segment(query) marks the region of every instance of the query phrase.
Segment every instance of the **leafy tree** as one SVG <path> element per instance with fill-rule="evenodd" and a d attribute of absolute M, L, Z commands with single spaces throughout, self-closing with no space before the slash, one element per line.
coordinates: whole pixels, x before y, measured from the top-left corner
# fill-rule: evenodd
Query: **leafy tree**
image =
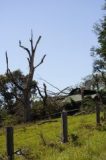
<path fill-rule="evenodd" d="M 15 86 L 12 80 L 10 75 L 8 73 L 8 77 L 5 73 L 5 75 L 0 75 L 0 104 L 1 108 L 3 108 L 7 109 L 8 113 L 12 114 L 14 111 L 13 112 L 14 108 L 14 104 L 15 104 L 17 100 L 21 100 L 22 96 L 22 92 Z M 18 85 L 23 86 L 24 84 L 25 78 L 26 78 L 22 73 L 20 70 L 15 70 L 17 71 L 12 72 L 12 76 L 13 75 L 15 80 Z"/>
<path fill-rule="evenodd" d="M 13 94 L 12 93 L 13 88 L 11 83 L 8 78 L 4 75 L 0 75 L 0 104 L 1 108 L 5 108 L 6 109 L 8 113 L 12 113 L 13 104 L 14 98 Z"/>
<path fill-rule="evenodd" d="M 91 48 L 92 54 L 93 57 L 95 58 L 93 66 L 94 77 L 97 81 L 97 82 L 101 81 L 98 79 L 101 79 L 103 83 L 104 87 L 103 89 L 105 90 L 106 88 L 106 15 L 104 15 L 102 19 L 101 18 L 100 22 L 94 25 L 94 30 L 97 36 L 98 44 L 98 46 L 97 47 L 93 47 Z M 99 120 L 100 122 L 100 108 L 98 104 L 96 106 L 97 120 L 97 124 Z M 103 96 L 105 96 L 105 94 L 101 94 L 101 90 L 96 98 L 100 100 L 99 101 L 103 103 Z M 106 11 L 106 0 L 104 6 L 104 11 Z M 97 90 L 99 91 L 100 89 L 98 83 L 97 84 Z M 96 77 L 95 75 L 96 72 Z M 105 113 L 105 108 L 104 111 Z"/>
<path fill-rule="evenodd" d="M 102 75 L 100 74 L 96 74 L 94 75 L 89 75 L 84 78 L 83 77 L 83 81 L 81 85 L 85 87 L 86 89 L 91 90 L 99 90 L 104 89 L 105 85 L 104 84 L 104 80 L 103 82 Z"/>
<path fill-rule="evenodd" d="M 94 73 L 102 75 L 101 76 L 101 78 L 104 84 L 104 85 L 106 89 L 106 15 L 104 15 L 103 19 L 100 20 L 100 22 L 94 25 L 94 30 L 97 36 L 98 44 L 98 46 L 97 47 L 93 47 L 91 48 L 92 54 L 92 56 L 96 59 L 94 60 L 93 69 Z M 106 12 L 106 3 L 105 1 L 104 8 L 103 8 Z"/>

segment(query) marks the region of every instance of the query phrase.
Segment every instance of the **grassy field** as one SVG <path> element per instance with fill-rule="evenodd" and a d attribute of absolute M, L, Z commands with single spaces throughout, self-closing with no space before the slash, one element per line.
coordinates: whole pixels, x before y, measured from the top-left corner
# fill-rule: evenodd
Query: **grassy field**
<path fill-rule="evenodd" d="M 57 119 L 53 122 L 29 124 L 25 125 L 15 126 L 14 129 L 14 135 L 15 151 L 21 148 L 22 151 L 24 155 L 25 156 L 15 155 L 15 159 L 18 160 L 22 160 L 26 159 L 31 160 L 106 160 L 106 130 L 105 126 L 97 128 L 95 122 L 95 116 L 93 113 L 92 115 L 72 116 L 74 117 L 70 116 L 68 118 L 68 128 L 69 142 L 66 144 L 62 144 L 61 141 L 61 119 Z M 0 156 L 5 159 L 6 152 L 5 143 L 5 129 L 1 127 L 0 132 Z"/>

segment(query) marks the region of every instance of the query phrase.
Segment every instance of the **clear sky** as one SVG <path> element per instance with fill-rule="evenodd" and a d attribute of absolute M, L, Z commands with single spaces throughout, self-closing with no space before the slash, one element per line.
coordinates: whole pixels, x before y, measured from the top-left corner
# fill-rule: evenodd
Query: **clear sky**
<path fill-rule="evenodd" d="M 90 49 L 93 45 L 97 45 L 96 35 L 92 32 L 94 23 L 98 21 L 103 16 L 103 12 L 101 8 L 104 3 L 104 0 L 0 0 L 0 61 L 0 75 L 6 72 L 5 56 L 6 49 L 8 52 L 10 68 L 11 70 L 15 70 L 19 68 L 26 74 L 28 69 L 28 65 L 26 59 L 27 55 L 18 45 L 18 41 L 20 40 L 27 46 L 29 46 L 29 41 L 31 29 L 33 30 L 35 41 L 40 34 L 42 37 L 36 55 L 36 59 L 35 63 L 39 62 L 44 53 L 47 55 L 44 63 L 39 67 L 35 73 L 34 78 L 41 82 L 39 78 L 42 77 L 56 86 L 61 89 L 62 89 L 68 86 L 74 85 L 80 82 L 82 78 L 87 75 L 92 73 L 92 59 L 90 56 Z"/>

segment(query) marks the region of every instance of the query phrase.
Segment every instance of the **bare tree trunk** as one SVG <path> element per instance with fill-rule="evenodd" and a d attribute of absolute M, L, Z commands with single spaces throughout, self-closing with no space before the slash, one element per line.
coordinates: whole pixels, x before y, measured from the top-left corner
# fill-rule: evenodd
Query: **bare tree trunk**
<path fill-rule="evenodd" d="M 27 100 L 24 105 L 24 122 L 29 122 L 31 119 L 31 109 L 30 102 Z"/>

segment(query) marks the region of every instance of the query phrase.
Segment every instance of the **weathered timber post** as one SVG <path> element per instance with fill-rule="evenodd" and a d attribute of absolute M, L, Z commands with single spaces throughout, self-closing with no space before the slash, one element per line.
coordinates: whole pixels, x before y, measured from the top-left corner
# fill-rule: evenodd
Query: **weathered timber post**
<path fill-rule="evenodd" d="M 102 125 L 100 123 L 100 96 L 98 92 L 97 95 L 95 99 L 96 103 L 96 122 L 97 126 L 98 126 Z"/>
<path fill-rule="evenodd" d="M 104 120 L 106 123 L 106 107 L 104 107 Z"/>
<path fill-rule="evenodd" d="M 106 122 L 106 104 L 104 104 L 104 108 L 102 109 L 104 109 L 103 114 L 104 121 Z"/>
<path fill-rule="evenodd" d="M 13 127 L 6 127 L 6 144 L 7 152 L 8 160 L 14 160 L 14 146 L 13 133 Z"/>
<path fill-rule="evenodd" d="M 67 112 L 64 110 L 63 110 L 61 115 L 62 121 L 62 142 L 64 143 L 68 142 L 68 131 L 67 118 Z"/>
<path fill-rule="evenodd" d="M 81 93 L 81 97 L 83 101 L 84 97 L 84 88 L 83 86 L 80 90 L 82 91 L 80 91 Z"/>

